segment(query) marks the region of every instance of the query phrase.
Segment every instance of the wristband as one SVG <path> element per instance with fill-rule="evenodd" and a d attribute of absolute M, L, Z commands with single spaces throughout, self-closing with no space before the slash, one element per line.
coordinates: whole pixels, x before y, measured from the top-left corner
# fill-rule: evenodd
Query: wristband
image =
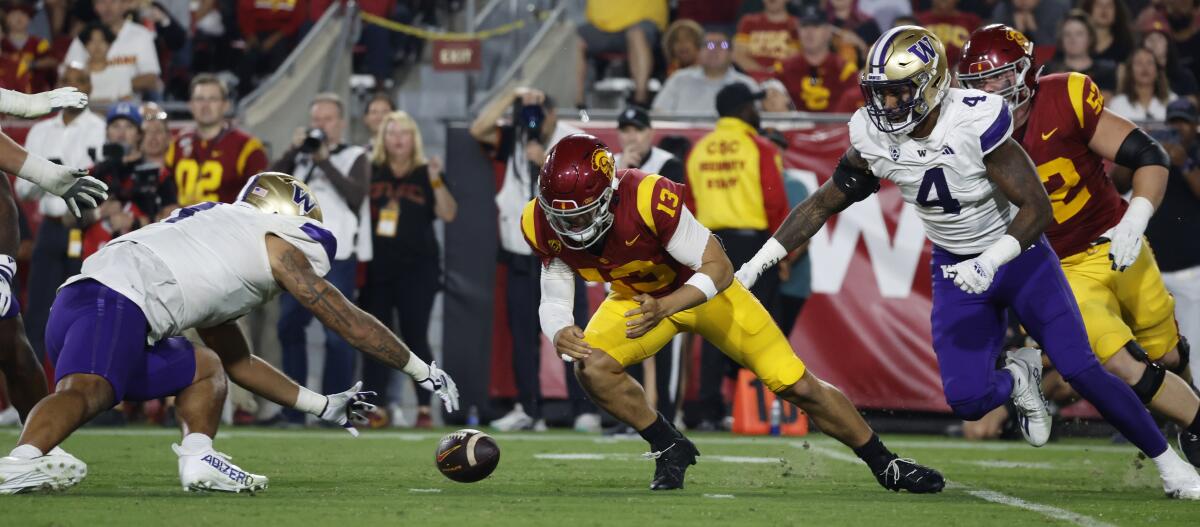
<path fill-rule="evenodd" d="M 718 294 L 716 286 L 711 277 L 704 273 L 697 272 L 685 282 L 685 285 L 690 285 L 700 290 L 705 295 L 706 300 L 710 300 Z"/>

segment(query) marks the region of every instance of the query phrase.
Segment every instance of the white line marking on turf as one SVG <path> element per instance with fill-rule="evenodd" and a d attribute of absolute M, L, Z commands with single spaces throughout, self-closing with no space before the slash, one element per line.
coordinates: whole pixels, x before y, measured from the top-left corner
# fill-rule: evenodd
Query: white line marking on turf
<path fill-rule="evenodd" d="M 605 460 L 638 461 L 646 459 L 640 455 L 617 453 L 540 453 L 534 455 L 534 459 L 578 461 L 601 461 Z M 783 462 L 782 458 L 739 456 L 730 456 L 710 455 L 704 457 L 704 461 L 710 461 L 741 464 L 774 464 Z"/>
<path fill-rule="evenodd" d="M 568 453 L 564 454 L 548 453 L 534 454 L 534 459 L 557 460 L 599 460 L 612 459 L 612 455 L 588 453 Z M 626 455 L 625 457 L 631 457 Z"/>
<path fill-rule="evenodd" d="M 732 499 L 736 497 L 731 494 L 703 494 L 703 497 L 707 498 L 720 499 Z"/>
<path fill-rule="evenodd" d="M 1048 505 L 1031 502 L 984 488 L 974 488 L 947 480 L 947 488 L 959 489 L 972 496 L 986 501 L 1018 508 L 1038 513 L 1051 518 L 1069 522 L 1084 527 L 1113 527 L 1112 525 L 1102 522 L 1091 517 Z M 843 452 L 820 446 L 809 445 L 806 449 L 803 443 L 796 442 L 792 445 L 798 448 L 810 450 L 816 454 L 840 461 L 858 464 L 864 463 L 856 457 Z"/>
<path fill-rule="evenodd" d="M 410 488 L 409 491 L 415 493 L 441 493 L 443 489 L 435 488 Z"/>
<path fill-rule="evenodd" d="M 998 460 L 969 460 L 967 461 L 959 461 L 959 463 L 969 464 L 989 468 L 1022 469 L 1055 469 L 1054 463 L 1044 462 L 1021 462 Z"/>

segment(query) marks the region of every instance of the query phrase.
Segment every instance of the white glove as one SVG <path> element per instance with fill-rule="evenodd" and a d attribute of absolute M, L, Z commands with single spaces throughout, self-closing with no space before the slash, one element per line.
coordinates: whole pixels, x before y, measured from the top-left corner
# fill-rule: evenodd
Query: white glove
<path fill-rule="evenodd" d="M 363 382 L 359 381 L 352 387 L 346 391 L 325 396 L 327 400 L 326 407 L 319 415 L 322 420 L 340 425 L 348 431 L 353 437 L 358 437 L 359 433 L 352 422 L 362 422 L 366 420 L 364 412 L 375 410 L 375 405 L 365 402 L 367 397 L 377 395 L 372 391 L 360 391 Z"/>
<path fill-rule="evenodd" d="M 32 153 L 28 153 L 25 162 L 16 175 L 36 184 L 46 191 L 63 198 L 71 212 L 77 217 L 81 216 L 80 208 L 95 208 L 97 204 L 107 199 L 107 185 L 95 178 L 87 175 L 86 171 L 71 168 L 54 163 Z"/>
<path fill-rule="evenodd" d="M 1110 240 L 1109 257 L 1112 262 L 1112 270 L 1123 271 L 1134 263 L 1140 254 L 1143 241 L 1143 234 L 1151 217 L 1155 210 L 1153 205 L 1148 199 L 1138 196 L 1131 199 L 1126 212 L 1118 224 L 1102 234 L 1100 238 Z"/>
<path fill-rule="evenodd" d="M 16 271 L 16 262 L 10 255 L 0 255 L 0 315 L 6 314 L 12 306 L 12 281 Z"/>
<path fill-rule="evenodd" d="M 1020 254 L 1020 243 L 1013 237 L 1007 234 L 977 257 L 948 266 L 942 266 L 944 274 L 948 277 L 952 277 L 955 285 L 964 291 L 971 294 L 979 294 L 984 292 L 991 286 L 997 268 Z"/>
<path fill-rule="evenodd" d="M 10 90 L 3 90 L 0 94 L 0 112 L 27 118 L 39 117 L 61 108 L 85 108 L 88 103 L 88 95 L 73 87 L 65 87 L 30 95 Z"/>
<path fill-rule="evenodd" d="M 771 237 L 750 260 L 743 264 L 735 274 L 735 278 L 747 289 L 751 289 L 762 273 L 782 260 L 787 256 L 788 252 L 777 239 Z"/>
<path fill-rule="evenodd" d="M 459 394 L 455 383 L 451 377 L 445 372 L 437 367 L 435 360 L 428 365 L 429 375 L 426 379 L 414 379 L 418 386 L 434 393 L 439 396 L 448 412 L 453 412 L 459 410 Z"/>

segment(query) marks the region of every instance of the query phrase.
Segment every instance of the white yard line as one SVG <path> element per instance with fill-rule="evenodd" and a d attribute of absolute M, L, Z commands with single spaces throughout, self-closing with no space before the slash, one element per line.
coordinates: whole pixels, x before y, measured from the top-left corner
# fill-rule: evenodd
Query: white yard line
<path fill-rule="evenodd" d="M 1037 513 L 1050 518 L 1067 522 L 1084 527 L 1113 527 L 1112 525 L 1091 517 L 1048 505 L 1028 501 L 985 488 L 974 488 L 955 482 L 947 480 L 947 488 L 961 490 L 971 496 L 990 502 L 1022 509 Z M 857 464 L 863 463 L 860 459 L 846 452 L 820 446 L 810 445 L 806 447 L 801 443 L 792 443 L 795 447 L 811 451 L 815 454 L 840 461 Z"/>
<path fill-rule="evenodd" d="M 576 461 L 641 461 L 646 459 L 645 456 L 625 453 L 539 453 L 532 456 L 536 459 Z M 740 464 L 776 464 L 784 462 L 782 458 L 768 457 L 730 456 L 714 455 L 702 456 L 704 461 Z"/>

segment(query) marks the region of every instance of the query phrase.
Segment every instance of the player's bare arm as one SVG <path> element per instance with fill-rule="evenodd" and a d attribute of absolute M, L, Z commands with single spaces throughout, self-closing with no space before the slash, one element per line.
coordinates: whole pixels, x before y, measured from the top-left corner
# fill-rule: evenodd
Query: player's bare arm
<path fill-rule="evenodd" d="M 402 370 L 409 362 L 411 355 L 409 348 L 376 319 L 355 306 L 347 299 L 329 282 L 316 274 L 305 255 L 289 243 L 274 236 L 267 236 L 267 246 L 273 275 L 278 283 L 316 316 L 327 328 L 331 329 L 347 340 L 351 345 L 390 367 Z"/>
<path fill-rule="evenodd" d="M 711 297 L 703 289 L 705 285 L 697 285 L 690 282 L 658 300 L 647 294 L 638 295 L 633 299 L 641 303 L 639 307 L 624 313 L 629 319 L 626 323 L 626 335 L 630 338 L 637 338 L 654 328 L 662 320 L 677 313 L 697 306 L 707 301 Z M 715 287 L 714 295 L 732 285 L 733 275 L 732 264 L 715 236 L 710 235 L 703 253 L 701 266 L 697 271 L 697 275 L 705 275 Z"/>
<path fill-rule="evenodd" d="M 824 225 L 828 218 L 879 189 L 878 179 L 870 173 L 869 166 L 854 147 L 850 147 L 839 161 L 832 178 L 824 183 L 817 191 L 793 208 L 783 223 L 752 259 L 740 267 L 735 277 L 747 288 L 752 287 L 761 273 L 783 260 L 788 254 L 805 245 L 812 236 Z"/>
<path fill-rule="evenodd" d="M 1022 249 L 1031 245 L 1044 231 L 1051 221 L 1052 208 L 1049 198 L 1032 162 L 1025 152 L 1016 141 L 1009 138 L 984 158 L 988 176 L 1010 202 L 1020 208 L 1007 229 L 1007 234 L 1016 239 Z"/>
<path fill-rule="evenodd" d="M 291 408 L 297 399 L 300 386 L 266 362 L 253 355 L 243 332 L 236 322 L 229 321 L 209 328 L 196 328 L 197 332 L 206 345 L 215 351 L 221 360 L 224 370 L 235 383 L 277 404 Z"/>
<path fill-rule="evenodd" d="M 1132 171 L 1132 194 L 1128 208 L 1118 224 L 1104 233 L 1101 237 L 1110 241 L 1109 254 L 1113 269 L 1122 271 L 1134 263 L 1141 251 L 1142 236 L 1150 219 L 1165 195 L 1169 173 L 1170 159 L 1163 147 L 1143 130 L 1127 120 L 1105 109 L 1097 125 L 1095 133 L 1088 145 L 1091 150 L 1127 169 Z"/>

